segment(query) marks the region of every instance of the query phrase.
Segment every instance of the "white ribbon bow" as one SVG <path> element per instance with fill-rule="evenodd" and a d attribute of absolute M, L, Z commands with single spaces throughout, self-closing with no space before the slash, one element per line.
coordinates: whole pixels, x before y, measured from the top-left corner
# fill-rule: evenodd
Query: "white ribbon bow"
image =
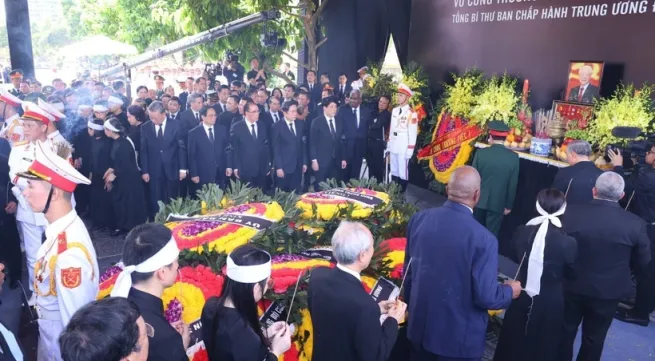
<path fill-rule="evenodd" d="M 558 228 L 562 227 L 561 220 L 557 217 L 565 213 L 566 207 L 566 203 L 556 212 L 552 214 L 547 214 L 537 201 L 536 208 L 540 216 L 532 219 L 526 224 L 530 226 L 540 225 L 533 242 L 528 264 L 528 268 L 526 285 L 524 289 L 529 296 L 532 297 L 539 295 L 540 289 L 541 278 L 543 271 L 543 263 L 544 257 L 545 241 L 548 229 L 548 224 L 551 223 Z"/>

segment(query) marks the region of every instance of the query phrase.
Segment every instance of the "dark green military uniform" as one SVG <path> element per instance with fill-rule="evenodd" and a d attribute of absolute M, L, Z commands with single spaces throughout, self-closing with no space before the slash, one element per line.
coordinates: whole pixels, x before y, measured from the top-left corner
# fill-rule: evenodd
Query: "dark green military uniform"
<path fill-rule="evenodd" d="M 503 219 L 503 213 L 505 209 L 512 210 L 518 181 L 519 169 L 519 158 L 516 153 L 506 148 L 501 144 L 495 144 L 488 148 L 478 150 L 475 155 L 472 166 L 478 170 L 481 178 L 481 186 L 480 199 L 474 212 L 475 218 L 492 233 L 497 236 Z M 498 135 L 509 130 L 504 124 L 496 124 L 489 124 L 490 129 L 496 130 Z"/>

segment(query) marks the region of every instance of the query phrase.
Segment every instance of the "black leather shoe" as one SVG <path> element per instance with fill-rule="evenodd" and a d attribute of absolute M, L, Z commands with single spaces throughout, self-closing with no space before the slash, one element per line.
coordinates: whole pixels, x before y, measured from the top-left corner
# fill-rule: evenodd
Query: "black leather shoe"
<path fill-rule="evenodd" d="M 615 314 L 614 318 L 623 322 L 635 324 L 643 327 L 647 327 L 650 321 L 648 317 L 644 318 L 635 316 L 634 312 L 630 311 L 619 310 Z"/>

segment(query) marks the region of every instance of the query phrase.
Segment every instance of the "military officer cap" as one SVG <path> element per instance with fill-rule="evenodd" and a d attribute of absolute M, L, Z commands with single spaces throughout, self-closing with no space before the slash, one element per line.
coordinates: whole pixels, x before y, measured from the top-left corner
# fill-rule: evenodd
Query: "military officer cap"
<path fill-rule="evenodd" d="M 406 85 L 402 83 L 398 84 L 397 93 L 404 94 L 409 97 L 412 97 L 413 95 L 413 91 Z"/>
<path fill-rule="evenodd" d="M 42 88 L 43 95 L 44 94 L 47 96 L 51 95 L 55 92 L 55 88 L 54 87 L 50 85 L 47 85 Z"/>
<path fill-rule="evenodd" d="M 218 99 L 218 93 L 214 90 L 208 90 L 207 89 L 206 94 L 210 99 Z"/>
<path fill-rule="evenodd" d="M 19 69 L 13 69 L 9 74 L 10 78 L 12 79 L 21 78 L 22 80 L 23 76 L 23 72 Z"/>
<path fill-rule="evenodd" d="M 23 112 L 22 118 L 26 120 L 34 120 L 39 121 L 46 125 L 47 125 L 51 122 L 55 121 L 55 117 L 50 114 L 39 107 L 33 102 L 23 101 L 22 106 L 24 114 Z"/>
<path fill-rule="evenodd" d="M 58 102 L 48 103 L 39 98 L 38 106 L 46 112 L 55 118 L 54 121 L 56 122 L 61 120 L 66 117 L 62 112 L 65 108 L 63 103 L 59 101 Z"/>
<path fill-rule="evenodd" d="M 3 88 L 0 88 L 0 101 L 4 102 L 5 103 L 14 107 L 18 107 L 22 104 L 22 100 L 12 94 Z"/>
<path fill-rule="evenodd" d="M 491 120 L 487 125 L 489 132 L 490 135 L 496 137 L 504 137 L 508 136 L 509 132 L 510 129 L 508 125 L 501 121 L 495 120 Z"/>
<path fill-rule="evenodd" d="M 165 78 L 162 76 L 158 74 L 154 76 L 154 80 L 158 80 L 165 81 Z"/>
<path fill-rule="evenodd" d="M 69 161 L 60 156 L 56 153 L 47 145 L 37 140 L 36 146 L 35 159 L 26 172 L 19 173 L 18 176 L 29 179 L 45 181 L 62 190 L 69 193 L 73 193 L 78 184 L 90 185 L 91 181 L 80 173 L 71 165 Z"/>

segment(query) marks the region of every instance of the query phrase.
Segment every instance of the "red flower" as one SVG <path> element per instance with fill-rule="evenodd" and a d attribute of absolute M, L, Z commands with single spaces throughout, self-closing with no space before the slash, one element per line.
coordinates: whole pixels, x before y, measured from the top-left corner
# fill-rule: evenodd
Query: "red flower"
<path fill-rule="evenodd" d="M 205 348 L 201 349 L 193 355 L 193 357 L 192 361 L 209 361 L 208 353 L 207 352 Z"/>

